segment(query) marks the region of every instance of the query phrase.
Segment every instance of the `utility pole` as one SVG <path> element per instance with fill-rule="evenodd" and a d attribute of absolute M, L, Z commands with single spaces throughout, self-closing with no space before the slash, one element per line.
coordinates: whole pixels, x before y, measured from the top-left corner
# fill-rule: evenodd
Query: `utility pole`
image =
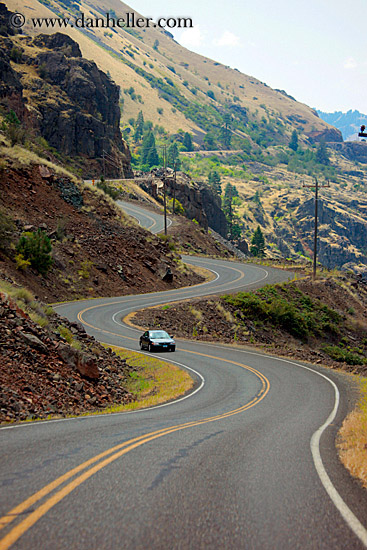
<path fill-rule="evenodd" d="M 163 153 L 164 175 L 163 181 L 164 195 L 164 234 L 167 235 L 167 218 L 166 197 L 166 181 L 167 153 L 167 149 L 166 145 L 162 145 Z"/>
<path fill-rule="evenodd" d="M 316 279 L 317 254 L 317 249 L 318 227 L 318 192 L 319 188 L 325 188 L 330 187 L 329 180 L 326 184 L 319 186 L 317 177 L 315 177 L 315 185 L 307 185 L 303 184 L 303 187 L 308 188 L 315 188 L 315 210 L 314 233 L 314 238 L 313 261 L 313 269 L 312 280 L 315 281 Z"/>
<path fill-rule="evenodd" d="M 176 178 L 177 166 L 177 162 L 175 159 L 174 164 L 174 180 L 173 197 L 173 215 L 175 215 L 175 208 L 176 190 Z"/>

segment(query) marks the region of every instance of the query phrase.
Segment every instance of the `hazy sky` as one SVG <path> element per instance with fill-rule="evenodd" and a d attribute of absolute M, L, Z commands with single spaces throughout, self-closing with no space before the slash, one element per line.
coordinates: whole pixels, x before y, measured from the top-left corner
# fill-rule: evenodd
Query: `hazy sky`
<path fill-rule="evenodd" d="M 367 0 L 212 0 L 208 1 L 198 0 L 170 0 L 127 0 L 127 4 L 145 16 L 158 17 L 190 16 L 195 26 L 192 30 L 170 30 L 178 42 L 189 49 L 235 68 L 264 82 L 273 88 L 283 89 L 298 100 L 326 112 L 356 109 L 367 115 Z"/>

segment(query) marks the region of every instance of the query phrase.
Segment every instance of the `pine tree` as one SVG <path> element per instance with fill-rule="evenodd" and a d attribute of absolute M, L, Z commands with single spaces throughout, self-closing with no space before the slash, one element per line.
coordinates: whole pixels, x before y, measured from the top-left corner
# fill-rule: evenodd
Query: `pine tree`
<path fill-rule="evenodd" d="M 216 144 L 215 138 L 213 134 L 210 132 L 208 132 L 205 136 L 203 141 L 205 149 L 211 151 L 211 150 L 215 150 Z"/>
<path fill-rule="evenodd" d="M 191 134 L 187 132 L 185 132 L 183 140 L 183 145 L 185 149 L 185 151 L 190 152 L 194 150 Z"/>
<path fill-rule="evenodd" d="M 176 143 L 172 143 L 168 148 L 167 155 L 168 153 L 168 165 L 172 167 L 173 167 L 176 162 L 177 164 L 178 156 L 179 158 L 179 153 L 178 148 Z"/>
<path fill-rule="evenodd" d="M 213 190 L 216 195 L 220 196 L 222 192 L 221 185 L 221 179 L 220 175 L 216 170 L 209 172 L 208 178 L 208 182 L 211 187 L 212 185 Z"/>
<path fill-rule="evenodd" d="M 259 225 L 256 230 L 254 232 L 251 241 L 251 245 L 250 250 L 252 255 L 258 257 L 264 257 L 265 255 L 265 239 L 260 227 Z"/>
<path fill-rule="evenodd" d="M 139 141 L 143 135 L 144 127 L 144 117 L 142 111 L 140 111 L 137 118 L 136 122 L 135 131 L 134 138 L 135 136 L 135 141 Z"/>
<path fill-rule="evenodd" d="M 144 135 L 142 146 L 142 151 L 141 156 L 142 164 L 146 164 L 150 167 L 154 166 L 159 164 L 159 159 L 158 154 L 156 148 L 155 140 L 153 132 L 149 131 Z"/>
<path fill-rule="evenodd" d="M 221 130 L 221 139 L 223 144 L 225 148 L 229 149 L 231 144 L 231 133 L 230 129 L 231 119 L 231 115 L 227 113 L 226 113 L 223 118 L 223 126 Z"/>
<path fill-rule="evenodd" d="M 239 196 L 237 188 L 232 184 L 228 183 L 225 188 L 223 203 L 223 210 L 226 216 L 229 227 L 229 235 L 231 239 L 236 238 L 240 238 L 242 231 L 238 221 L 238 217 L 235 212 L 235 208 L 238 204 L 238 199 L 235 198 Z"/>
<path fill-rule="evenodd" d="M 296 152 L 298 149 L 298 137 L 297 132 L 295 129 L 292 133 L 291 139 L 289 143 L 289 148 Z"/>
<path fill-rule="evenodd" d="M 321 141 L 318 146 L 317 148 L 316 155 L 316 160 L 321 164 L 325 165 L 329 165 L 330 164 L 330 160 L 325 143 L 325 141 Z"/>

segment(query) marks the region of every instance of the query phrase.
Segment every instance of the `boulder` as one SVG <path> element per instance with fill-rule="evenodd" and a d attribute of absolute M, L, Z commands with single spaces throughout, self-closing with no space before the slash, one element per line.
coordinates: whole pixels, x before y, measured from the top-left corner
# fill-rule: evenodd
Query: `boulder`
<path fill-rule="evenodd" d="M 70 366 L 76 370 L 84 377 L 89 379 L 96 380 L 99 378 L 100 373 L 95 359 L 91 356 L 73 348 L 67 344 L 62 343 L 57 346 L 57 351 L 60 357 Z"/>
<path fill-rule="evenodd" d="M 43 352 L 47 352 L 47 348 L 45 344 L 36 336 L 32 334 L 23 332 L 24 331 L 19 331 L 19 333 L 18 333 L 21 337 L 30 347 L 35 348 Z"/>

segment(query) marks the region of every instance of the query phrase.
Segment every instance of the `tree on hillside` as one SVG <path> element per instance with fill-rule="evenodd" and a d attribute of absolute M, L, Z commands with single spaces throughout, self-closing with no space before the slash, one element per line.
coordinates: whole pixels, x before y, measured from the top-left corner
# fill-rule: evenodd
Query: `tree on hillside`
<path fill-rule="evenodd" d="M 183 140 L 183 145 L 185 149 L 185 151 L 190 152 L 194 150 L 191 134 L 187 132 L 185 132 Z"/>
<path fill-rule="evenodd" d="M 210 132 L 208 132 L 205 136 L 203 140 L 204 148 L 209 151 L 214 150 L 215 150 L 216 146 L 216 141 L 214 135 Z"/>
<path fill-rule="evenodd" d="M 228 113 L 226 113 L 223 118 L 223 125 L 221 129 L 221 139 L 222 143 L 225 148 L 229 149 L 231 144 L 231 138 L 232 136 L 230 128 L 231 122 L 231 115 Z"/>
<path fill-rule="evenodd" d="M 175 142 L 169 145 L 167 152 L 168 162 L 168 166 L 174 167 L 175 163 L 177 164 L 178 159 L 179 157 L 179 153 L 177 144 Z"/>
<path fill-rule="evenodd" d="M 328 152 L 326 146 L 325 141 L 322 140 L 319 144 L 317 148 L 316 155 L 316 160 L 321 164 L 325 165 L 329 165 L 330 164 L 330 160 Z"/>
<path fill-rule="evenodd" d="M 208 183 L 213 189 L 214 193 L 218 196 L 220 196 L 222 191 L 221 188 L 221 179 L 220 175 L 217 171 L 213 170 L 214 171 L 209 172 L 208 179 Z"/>
<path fill-rule="evenodd" d="M 0 128 L 2 130 L 3 130 L 6 136 L 10 141 L 12 147 L 19 143 L 24 143 L 25 137 L 25 131 L 22 127 L 19 119 L 14 111 L 10 109 L 10 112 L 6 115 Z"/>
<path fill-rule="evenodd" d="M 156 147 L 154 135 L 152 131 L 148 131 L 144 136 L 143 139 L 141 156 L 142 164 L 146 164 L 150 167 L 154 166 L 159 164 L 159 158 Z"/>
<path fill-rule="evenodd" d="M 142 138 L 144 130 L 144 117 L 142 111 L 140 111 L 137 118 L 135 127 L 135 131 L 134 138 L 135 136 L 135 141 L 138 141 Z"/>
<path fill-rule="evenodd" d="M 253 202 L 259 206 L 261 206 L 261 201 L 259 189 L 258 191 L 257 189 L 253 198 Z"/>
<path fill-rule="evenodd" d="M 265 255 L 265 239 L 260 227 L 259 225 L 256 230 L 254 232 L 251 240 L 251 244 L 250 251 L 253 256 L 260 257 L 264 257 Z"/>
<path fill-rule="evenodd" d="M 296 130 L 295 129 L 292 133 L 291 139 L 289 143 L 289 148 L 296 152 L 298 149 L 298 135 Z"/>
<path fill-rule="evenodd" d="M 230 183 L 228 183 L 225 188 L 225 197 L 229 197 L 232 198 L 240 196 L 236 187 Z"/>
<path fill-rule="evenodd" d="M 223 210 L 226 216 L 229 227 L 229 237 L 232 239 L 240 238 L 242 229 L 238 215 L 236 213 L 235 208 L 241 204 L 241 202 L 239 199 L 239 194 L 237 189 L 233 184 L 228 183 L 225 188 L 223 203 Z"/>

